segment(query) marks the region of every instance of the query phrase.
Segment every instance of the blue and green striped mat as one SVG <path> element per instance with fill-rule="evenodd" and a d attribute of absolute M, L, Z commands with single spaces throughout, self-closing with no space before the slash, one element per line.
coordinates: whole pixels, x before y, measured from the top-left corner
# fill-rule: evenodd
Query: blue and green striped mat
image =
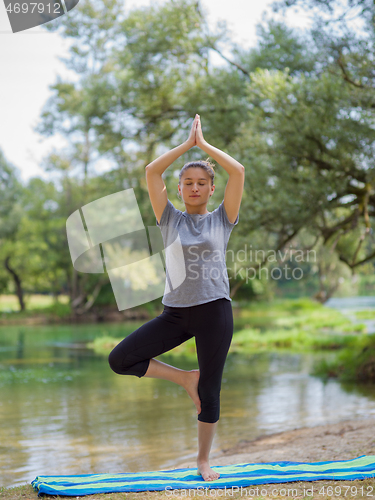
<path fill-rule="evenodd" d="M 98 493 L 131 492 L 165 490 L 166 492 L 176 489 L 190 489 L 203 488 L 220 489 L 271 483 L 282 483 L 296 481 L 312 481 L 325 479 L 332 480 L 346 480 L 363 479 L 375 476 L 375 456 L 368 456 L 364 455 L 351 460 L 314 462 L 310 463 L 285 461 L 262 463 L 243 463 L 234 465 L 218 466 L 212 466 L 212 469 L 220 473 L 219 479 L 205 482 L 195 468 L 184 468 L 169 470 L 146 472 L 111 474 L 92 474 L 60 476 L 38 476 L 31 484 L 39 494 L 59 495 L 64 496 L 80 496 Z"/>

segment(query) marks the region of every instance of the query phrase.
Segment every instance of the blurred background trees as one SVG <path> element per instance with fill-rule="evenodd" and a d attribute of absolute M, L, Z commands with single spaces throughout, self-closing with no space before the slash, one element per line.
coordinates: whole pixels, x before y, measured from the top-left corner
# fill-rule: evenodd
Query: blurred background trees
<path fill-rule="evenodd" d="M 228 247 L 227 265 L 233 299 L 309 294 L 322 302 L 340 290 L 370 294 L 374 287 L 375 238 L 374 233 L 375 204 L 374 131 L 375 92 L 374 34 L 374 5 L 367 1 L 326 2 L 311 0 L 275 2 L 275 13 L 298 7 L 311 11 L 313 22 L 311 30 L 297 31 L 272 18 L 258 28 L 258 46 L 245 50 L 231 41 L 224 23 L 211 33 L 197 1 L 176 0 L 159 7 L 140 8 L 124 15 L 119 0 L 100 0 L 78 4 L 72 13 L 44 26 L 74 40 L 67 66 L 81 76 L 76 83 L 56 81 L 43 111 L 37 129 L 44 137 L 60 133 L 69 141 L 69 149 L 51 153 L 43 162 L 52 179 L 48 182 L 34 177 L 22 186 L 15 169 L 0 155 L 0 293 L 16 293 L 23 310 L 25 291 L 69 295 L 72 308 L 83 313 L 95 304 L 115 303 L 106 275 L 84 274 L 73 270 L 64 227 L 70 214 L 89 202 L 124 189 L 133 188 L 146 227 L 156 223 L 147 192 L 144 169 L 155 157 L 186 140 L 195 113 L 200 113 L 205 140 L 241 161 L 246 170 L 245 188 L 240 211 L 240 224 L 234 229 Z M 185 210 L 177 196 L 178 172 L 186 162 L 204 157 L 201 150 L 193 148 L 163 174 L 169 198 L 178 209 Z M 228 174 L 217 166 L 215 206 L 222 201 Z M 222 55 L 223 66 L 212 66 L 210 58 L 213 51 Z M 104 159 L 110 164 L 105 173 L 98 173 L 95 166 Z M 354 287 L 353 275 L 359 277 L 362 288 Z"/>

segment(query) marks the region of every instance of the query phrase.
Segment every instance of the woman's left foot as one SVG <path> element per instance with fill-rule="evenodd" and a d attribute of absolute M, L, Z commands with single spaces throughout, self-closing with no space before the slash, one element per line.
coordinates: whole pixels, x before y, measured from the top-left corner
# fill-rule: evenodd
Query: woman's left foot
<path fill-rule="evenodd" d="M 193 401 L 197 409 L 197 414 L 200 414 L 201 410 L 201 403 L 198 392 L 198 386 L 200 374 L 200 370 L 191 370 L 185 372 L 185 383 L 184 387 Z"/>
<path fill-rule="evenodd" d="M 198 465 L 197 471 L 198 475 L 202 475 L 203 479 L 206 481 L 212 481 L 218 479 L 220 476 L 220 474 L 212 470 L 209 466 L 208 462 L 199 462 Z"/>

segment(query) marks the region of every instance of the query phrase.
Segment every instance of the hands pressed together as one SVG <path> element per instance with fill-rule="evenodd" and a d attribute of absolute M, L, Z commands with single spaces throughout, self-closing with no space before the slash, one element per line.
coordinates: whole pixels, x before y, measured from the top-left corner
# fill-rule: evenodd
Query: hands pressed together
<path fill-rule="evenodd" d="M 190 147 L 196 146 L 200 147 L 205 144 L 206 141 L 204 139 L 201 127 L 200 116 L 196 114 L 191 128 L 189 136 L 186 142 L 188 143 Z"/>

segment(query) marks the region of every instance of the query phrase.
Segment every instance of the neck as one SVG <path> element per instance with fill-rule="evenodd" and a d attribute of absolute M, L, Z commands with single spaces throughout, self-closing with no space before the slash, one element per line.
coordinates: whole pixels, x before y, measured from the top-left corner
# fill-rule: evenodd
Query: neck
<path fill-rule="evenodd" d="M 186 210 L 184 211 L 187 213 L 191 215 L 196 214 L 202 215 L 210 213 L 205 206 L 203 209 L 199 210 L 199 207 L 192 207 L 185 205 Z"/>

